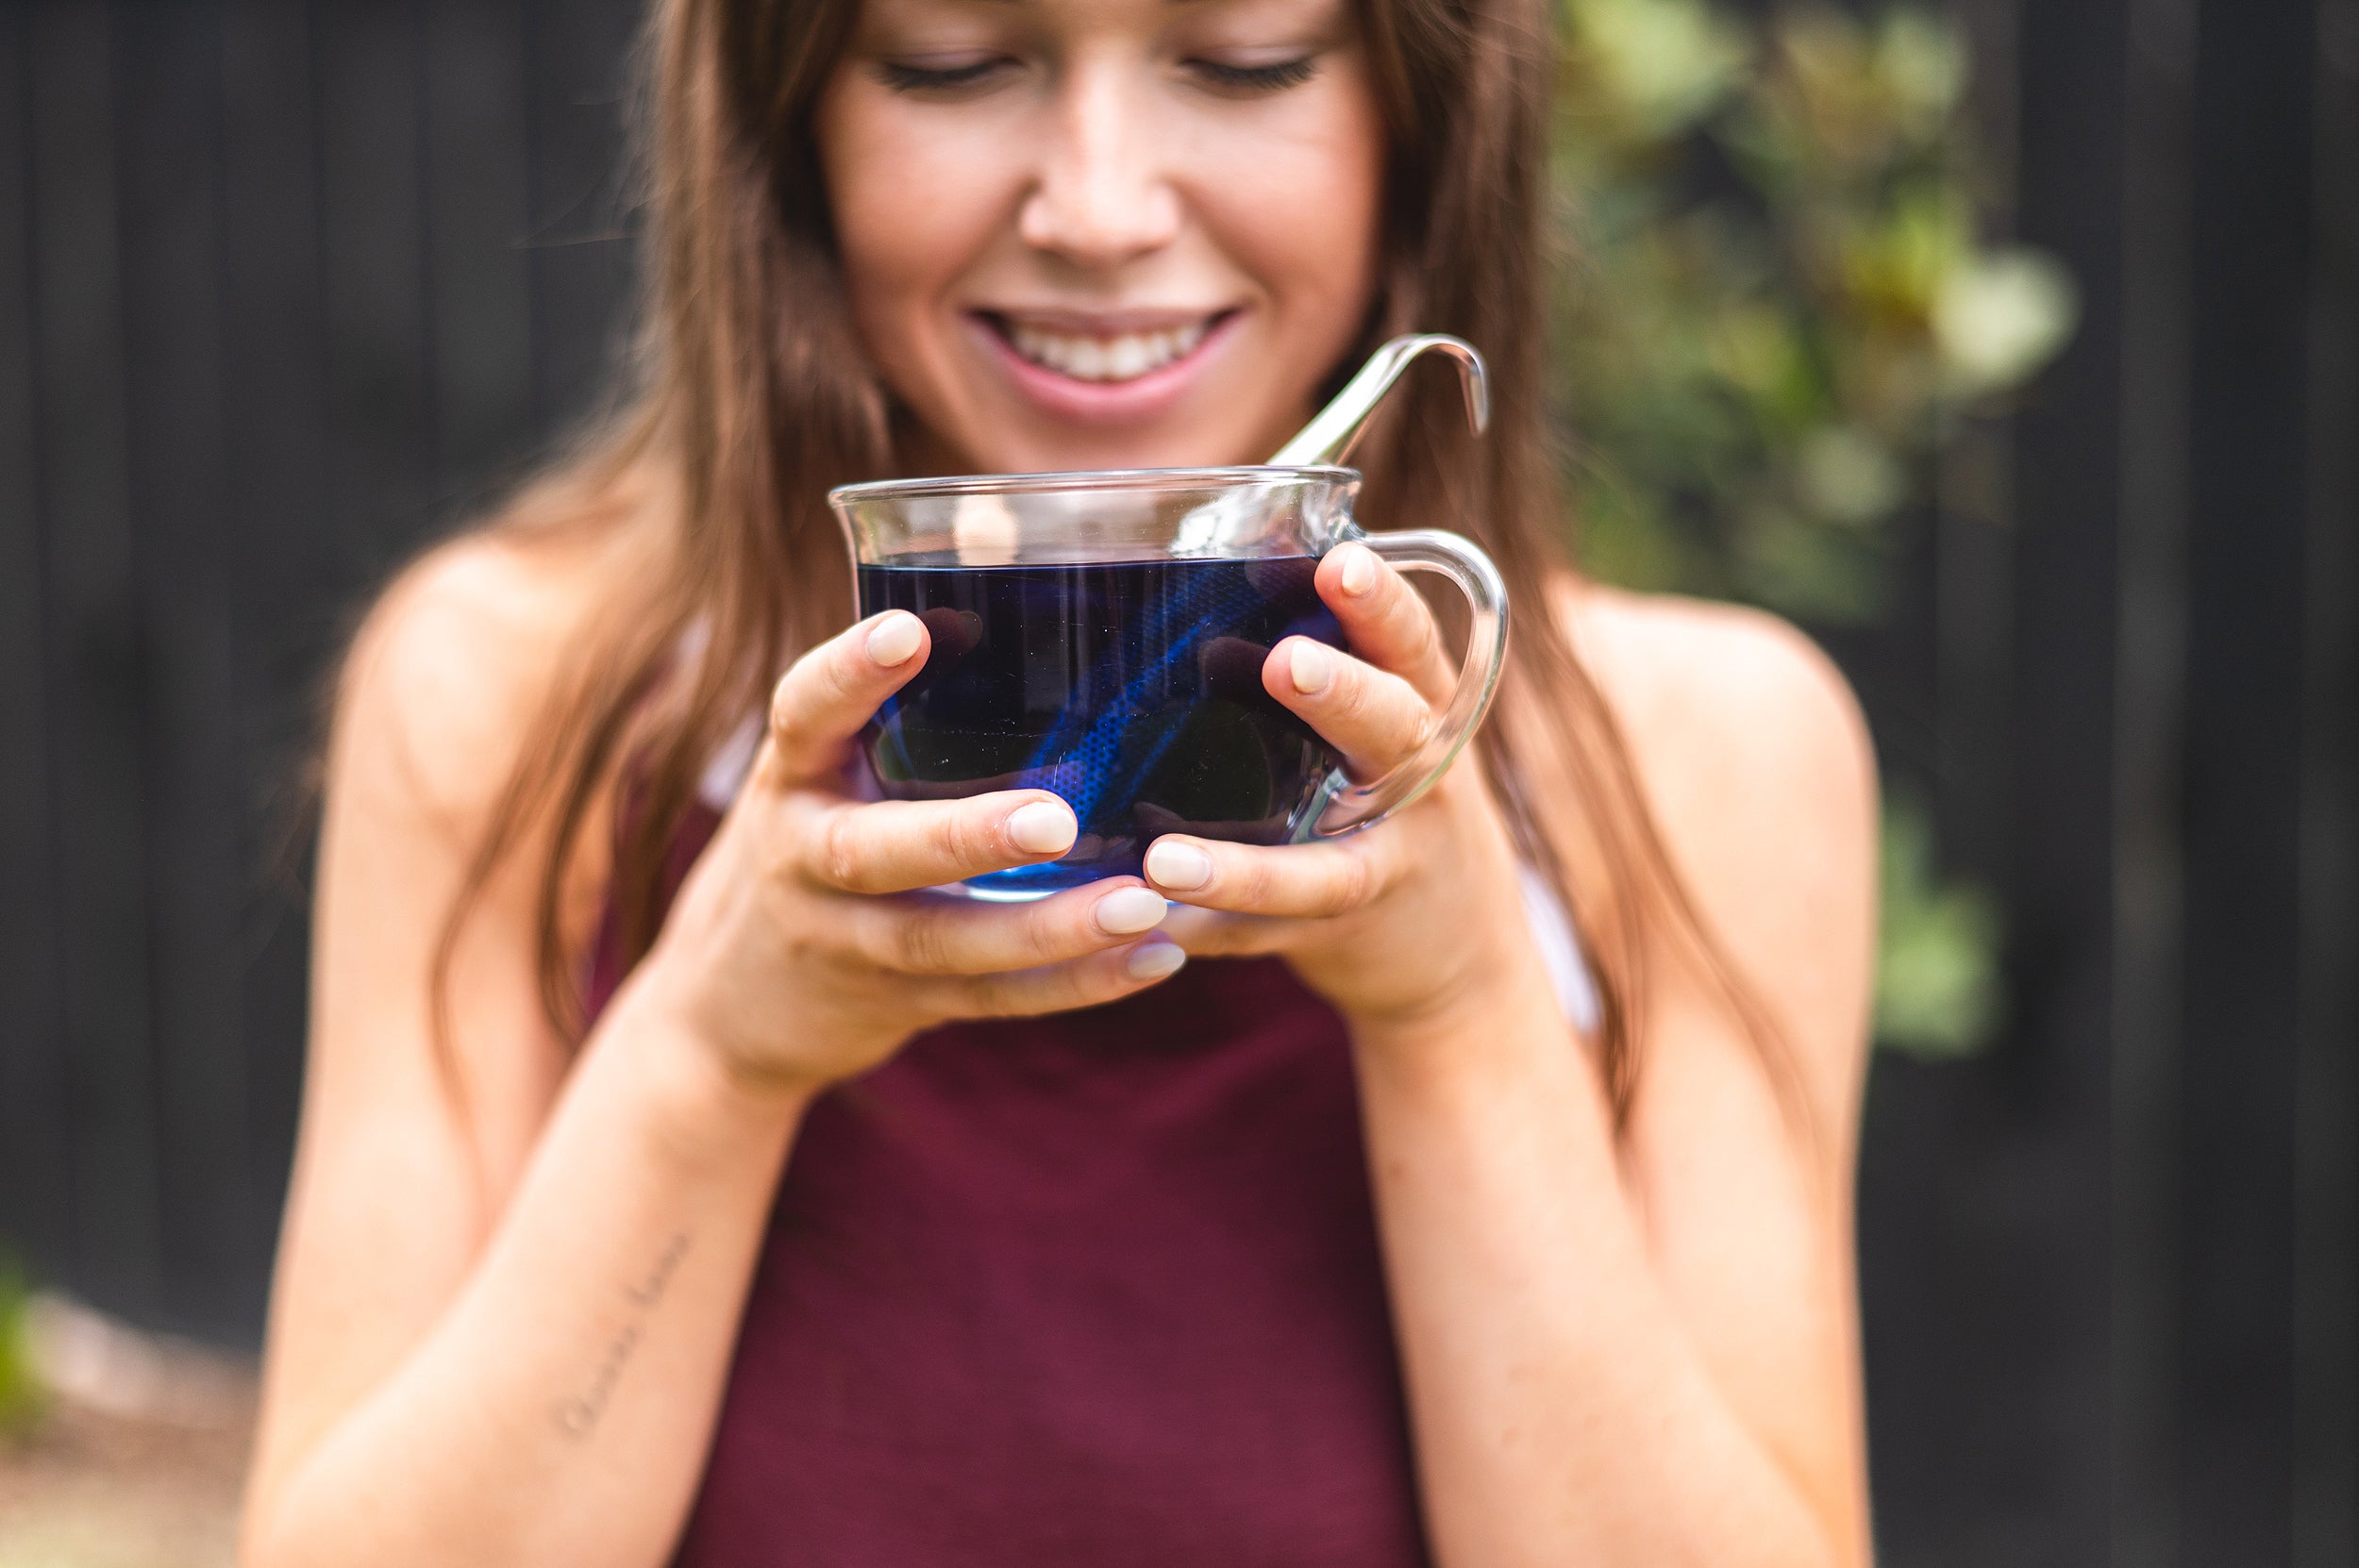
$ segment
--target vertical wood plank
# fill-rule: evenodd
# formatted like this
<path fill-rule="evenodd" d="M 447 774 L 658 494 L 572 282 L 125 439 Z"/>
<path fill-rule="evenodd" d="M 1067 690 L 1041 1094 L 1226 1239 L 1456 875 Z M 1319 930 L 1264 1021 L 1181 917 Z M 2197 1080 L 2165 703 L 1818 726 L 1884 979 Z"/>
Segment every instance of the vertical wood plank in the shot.
<path fill-rule="evenodd" d="M 243 900 L 238 930 L 243 960 L 242 1009 L 248 1056 L 246 1177 L 258 1241 L 273 1237 L 287 1177 L 301 1081 L 308 967 L 302 870 L 310 826 L 305 780 L 319 725 L 319 688 L 340 640 L 353 587 L 339 535 L 331 442 L 312 28 L 307 0 L 225 0 L 222 62 L 225 312 L 234 325 L 223 346 L 225 477 L 234 503 L 224 528 L 237 692 L 234 720 L 242 762 Z M 241 1338 L 259 1334 L 265 1270 L 257 1266 L 244 1281 Z"/>
<path fill-rule="evenodd" d="M 2335 1568 L 2359 1560 L 2359 979 L 2351 957 L 2359 951 L 2359 0 L 2328 0 L 2319 8 L 2312 224 L 2307 447 L 2307 603 L 2302 608 L 2302 815 L 2300 819 L 2300 988 L 2296 1066 L 2296 1235 L 2293 1240 L 2293 1567 Z"/>
<path fill-rule="evenodd" d="M 611 373 L 626 343 L 625 330 L 635 269 L 624 161 L 624 122 L 631 48 L 642 8 L 628 0 L 529 0 L 527 18 L 532 96 L 530 192 L 534 221 L 535 373 L 537 409 L 544 428 L 560 428 L 596 409 L 611 385 Z"/>
<path fill-rule="evenodd" d="M 126 447 L 112 76 L 113 20 L 102 5 L 48 0 L 31 12 L 33 235 L 46 595 L 50 609 L 51 705 L 63 984 L 73 1099 L 75 1238 L 71 1281 L 114 1309 L 153 1318 L 162 1300 L 146 912 L 141 731 L 146 693 L 125 472 Z"/>
<path fill-rule="evenodd" d="M 1964 420 L 1938 462 L 1936 515 L 1932 518 L 1933 597 L 1925 635 L 1932 649 L 1939 730 L 1937 815 L 1941 850 L 1947 866 L 1993 889 L 2006 884 L 2013 830 L 2011 788 L 2014 600 L 2013 432 L 2003 416 Z M 1968 109 L 1985 188 L 1983 222 L 1994 239 L 2013 239 L 2020 75 L 2021 0 L 1955 0 L 1952 8 L 1965 31 L 1973 63 Z"/>
<path fill-rule="evenodd" d="M 2182 789 L 2188 428 L 2188 174 L 2194 31 L 2193 0 L 2131 0 L 2123 273 L 2124 306 L 2118 648 L 2116 663 L 2116 978 L 2113 1093 L 2113 1352 L 2116 1444 L 2114 1501 L 2116 1561 L 2142 1568 L 2178 1561 L 2177 1346 L 2180 1247 L 2182 902 L 2178 810 Z"/>
<path fill-rule="evenodd" d="M 326 284 L 336 532 L 345 545 L 346 592 L 373 581 L 409 552 L 431 513 L 435 420 L 429 361 L 431 325 L 427 290 L 421 22 L 417 0 L 358 0 L 314 12 L 319 94 L 322 240 Z"/>
<path fill-rule="evenodd" d="M 2297 1079 L 2293 1568 L 2338 1568 L 2359 1560 L 2359 967 L 2351 959 L 2359 951 L 2359 0 L 2329 0 L 2317 10 L 2312 278 L 2308 330 L 2308 498 L 2300 879 L 2300 928 Z"/>
<path fill-rule="evenodd" d="M 230 506 L 224 478 L 219 11 L 212 0 L 154 0 L 117 36 L 130 503 L 135 521 L 143 636 L 151 671 L 143 728 L 163 1258 L 167 1317 L 175 1326 L 217 1335 L 235 1323 L 243 1276 L 260 1255 L 245 1186 L 245 1069 L 238 931 L 243 834 L 225 549 Z"/>
<path fill-rule="evenodd" d="M 2042 1501 L 2048 1527 L 2027 1561 L 2105 1561 L 2110 1543 L 2109 1097 L 2114 1030 L 2115 778 L 2113 769 L 2122 350 L 2121 256 L 2128 17 L 2121 0 L 2028 6 L 2021 12 L 2017 225 L 2023 238 L 2058 253 L 2082 281 L 2083 315 L 2078 337 L 2028 396 L 2017 432 L 2014 620 L 2009 986 L 2016 1018 L 1993 1109 L 2011 1124 L 2003 1201 L 1990 1222 L 2028 1241 L 2022 1262 L 2040 1282 L 2035 1295 L 1976 1303 L 1975 1338 L 1997 1346 L 2013 1407 L 1991 1422 L 1991 1441 L 2014 1444 L 2018 1481 Z"/>
<path fill-rule="evenodd" d="M 2296 875 L 2301 662 L 2304 314 L 2308 292 L 2311 6 L 2301 0 L 2205 0 L 2199 12 L 2193 109 L 2191 465 L 2187 556 L 2184 1047 L 2182 1551 L 2188 1564 L 2284 1564 L 2290 1557 L 2295 1066 L 2299 937 Z"/>
<path fill-rule="evenodd" d="M 443 493 L 477 487 L 498 468 L 516 470 L 530 454 L 534 425 L 527 127 L 529 108 L 522 0 L 427 0 L 425 31 L 427 195 L 437 457 Z"/>
<path fill-rule="evenodd" d="M 73 1193 L 55 894 L 61 876 L 54 856 L 43 568 L 37 486 L 37 437 L 31 280 L 29 45 L 27 15 L 14 8 L 0 12 L 0 1234 L 26 1251 L 38 1270 L 64 1270 L 71 1263 Z"/>

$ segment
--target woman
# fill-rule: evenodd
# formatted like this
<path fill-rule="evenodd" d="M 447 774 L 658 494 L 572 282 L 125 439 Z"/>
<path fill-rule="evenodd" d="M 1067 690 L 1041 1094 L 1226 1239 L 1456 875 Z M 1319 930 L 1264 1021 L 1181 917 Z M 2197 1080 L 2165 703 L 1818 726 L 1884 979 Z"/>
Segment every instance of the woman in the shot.
<path fill-rule="evenodd" d="M 311 1068 L 277 1286 L 244 1552 L 253 1568 L 314 1563 L 1859 1563 L 1868 1556 L 1848 1196 L 1870 964 L 1872 769 L 1841 681 L 1793 632 L 1752 614 L 1604 592 L 1557 565 L 1540 405 L 1539 186 L 1548 42 L 1534 0 L 663 0 L 651 25 L 652 310 L 635 412 L 491 526 L 436 550 L 387 592 L 349 656 L 328 753 Z M 850 618 L 828 486 L 892 474 L 1248 462 L 1276 448 L 1374 341 L 1405 327 L 1462 333 L 1492 358 L 1497 419 L 1477 443 L 1431 375 L 1366 446 L 1368 521 L 1456 526 L 1498 559 L 1520 607 L 1511 681 L 1477 759 L 1374 831 L 1277 849 L 1166 836 L 1133 876 L 1002 907 L 921 890 L 1063 852 L 1073 815 L 1042 791 L 924 804 L 862 802 L 845 775 L 848 741 L 927 651 L 914 617 Z M 1421 599 L 1367 551 L 1342 546 L 1316 578 L 1358 657 L 1281 642 L 1263 684 L 1365 770 L 1407 754 L 1453 678 Z"/>

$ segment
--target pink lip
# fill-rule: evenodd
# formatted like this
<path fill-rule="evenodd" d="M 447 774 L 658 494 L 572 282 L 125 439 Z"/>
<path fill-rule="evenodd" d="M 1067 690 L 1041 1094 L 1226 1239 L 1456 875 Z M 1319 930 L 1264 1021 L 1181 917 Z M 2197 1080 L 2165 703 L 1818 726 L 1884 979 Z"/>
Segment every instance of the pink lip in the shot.
<path fill-rule="evenodd" d="M 1019 392 L 1051 418 L 1090 425 L 1115 426 L 1150 421 L 1167 412 L 1183 398 L 1245 313 L 1240 309 L 1221 316 L 1193 349 L 1176 360 L 1131 380 L 1117 382 L 1082 381 L 1026 359 L 979 312 L 966 317 L 971 330 L 987 344 Z M 1155 329 L 1167 324 L 1159 322 L 1147 326 L 1123 325 L 1122 330 Z M 1104 330 L 1110 317 L 1093 323 Z"/>

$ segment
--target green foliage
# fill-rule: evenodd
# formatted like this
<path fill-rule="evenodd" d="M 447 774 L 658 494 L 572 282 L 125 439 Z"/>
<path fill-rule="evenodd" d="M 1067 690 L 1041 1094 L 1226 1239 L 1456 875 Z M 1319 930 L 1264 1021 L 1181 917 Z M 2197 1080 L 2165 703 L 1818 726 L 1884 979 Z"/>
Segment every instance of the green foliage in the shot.
<path fill-rule="evenodd" d="M 1879 968 L 1875 997 L 1876 1034 L 1883 1044 L 1927 1059 L 1969 1054 L 1986 1039 L 2000 1016 L 2000 991 L 1994 954 L 1999 931 L 1998 911 L 1985 891 L 1968 884 L 1942 884 L 1934 859 L 1932 835 L 1926 814 L 1912 801 L 1900 797 L 1888 805 L 1882 824 Z"/>
<path fill-rule="evenodd" d="M 14 1436 L 29 1429 L 38 1420 L 43 1406 L 42 1393 L 32 1367 L 27 1325 L 31 1293 L 24 1270 L 11 1259 L 0 1252 L 0 1438 Z"/>
<path fill-rule="evenodd" d="M 1854 624 L 1877 616 L 1894 526 L 1926 493 L 1932 457 L 1963 413 L 2020 384 L 2059 348 L 2073 322 L 2072 292 L 2062 269 L 2038 252 L 1987 246 L 1977 237 L 1971 138 L 1960 110 L 1967 61 L 1953 25 L 1905 8 L 1866 22 L 1827 8 L 1791 8 L 1758 25 L 1703 0 L 1567 0 L 1555 153 L 1560 227 L 1572 258 L 1558 308 L 1558 399 L 1578 444 L 1573 478 L 1586 560 L 1599 575 L 1636 585 L 1739 597 L 1818 624 Z"/>
<path fill-rule="evenodd" d="M 1949 20 L 1908 6 L 1864 17 L 1821 4 L 1790 4 L 1761 22 L 1713 0 L 1562 0 L 1564 39 L 1554 138 L 1555 225 L 1569 257 L 1556 310 L 1554 397 L 1574 442 L 1570 476 L 1582 561 L 1597 576 L 1636 587 L 1742 599 L 1819 626 L 1871 624 L 1884 612 L 1887 566 L 1905 527 L 1923 525 L 1939 452 L 1966 417 L 1994 409 L 2061 348 L 2075 321 L 2069 276 L 2041 252 L 1988 244 L 1978 232 L 1975 153 L 1964 105 L 1969 60 Z M 1941 890 L 1921 820 L 1887 824 L 1887 848 L 1918 855 L 1889 887 L 1881 1015 L 1887 1039 L 1920 1049 L 1963 1050 L 1989 1031 L 1997 924 L 1986 898 Z"/>

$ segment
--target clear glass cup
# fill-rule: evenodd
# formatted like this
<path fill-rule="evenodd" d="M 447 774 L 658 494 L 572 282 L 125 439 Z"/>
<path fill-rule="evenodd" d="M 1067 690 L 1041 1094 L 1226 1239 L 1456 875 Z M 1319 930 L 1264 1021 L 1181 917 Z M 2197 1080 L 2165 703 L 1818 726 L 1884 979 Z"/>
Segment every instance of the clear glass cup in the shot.
<path fill-rule="evenodd" d="M 1057 861 L 971 878 L 966 891 L 982 897 L 1023 898 L 1139 869 L 1146 845 L 1164 831 L 1259 843 L 1298 842 L 1369 826 L 1430 786 L 1480 726 L 1497 686 L 1509 630 L 1505 591 L 1493 561 L 1466 539 L 1437 529 L 1368 534 L 1351 517 L 1360 474 L 1339 467 L 1247 466 L 918 479 L 841 487 L 828 496 L 852 542 L 862 615 L 900 608 L 920 615 L 932 636 L 928 662 L 869 725 L 863 746 L 885 797 L 945 798 L 1016 788 L 1046 788 L 1068 801 L 1080 826 L 1074 849 Z M 1378 778 L 1351 778 L 1331 747 L 1263 689 L 1260 667 L 1276 642 L 1296 633 L 1347 645 L 1311 580 L 1319 557 L 1345 541 L 1362 542 L 1401 570 L 1439 573 L 1464 593 L 1472 617 L 1459 683 L 1439 726 L 1419 752 Z"/>

